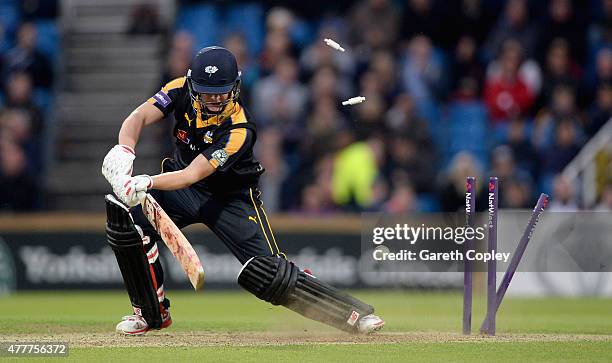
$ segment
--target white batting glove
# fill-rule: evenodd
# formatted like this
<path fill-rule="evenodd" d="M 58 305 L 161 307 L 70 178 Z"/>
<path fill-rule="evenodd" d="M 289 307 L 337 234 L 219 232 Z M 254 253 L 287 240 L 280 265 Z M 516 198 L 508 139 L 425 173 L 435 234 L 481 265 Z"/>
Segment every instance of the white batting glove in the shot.
<path fill-rule="evenodd" d="M 144 200 L 147 191 L 152 187 L 153 183 L 152 178 L 148 175 L 140 175 L 132 177 L 126 176 L 120 178 L 122 181 L 121 185 L 114 186 L 113 188 L 119 199 L 130 207 L 136 206 Z"/>
<path fill-rule="evenodd" d="M 115 188 L 115 184 L 119 183 L 118 178 L 125 175 L 131 176 L 133 169 L 133 162 L 135 158 L 135 154 L 134 149 L 126 145 L 116 145 L 108 152 L 104 159 L 102 167 L 102 173 L 106 180 Z"/>

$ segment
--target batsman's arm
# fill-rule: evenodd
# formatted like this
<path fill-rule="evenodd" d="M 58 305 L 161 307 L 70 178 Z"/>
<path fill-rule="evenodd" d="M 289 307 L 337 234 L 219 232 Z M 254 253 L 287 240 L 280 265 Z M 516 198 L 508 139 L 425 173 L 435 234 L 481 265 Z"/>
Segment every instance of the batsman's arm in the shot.
<path fill-rule="evenodd" d="M 228 168 L 247 150 L 253 145 L 254 141 L 253 134 L 245 128 L 236 128 L 218 137 L 219 138 L 213 145 L 206 149 L 199 155 L 183 170 L 156 175 L 152 177 L 152 185 L 150 188 L 162 190 L 174 190 L 187 187 L 207 177 L 212 174 L 217 170 L 223 170 Z"/>
<path fill-rule="evenodd" d="M 204 156 L 200 154 L 184 169 L 172 172 L 165 173 L 152 176 L 152 189 L 165 190 L 173 190 L 185 188 L 209 176 L 216 170 Z"/>
<path fill-rule="evenodd" d="M 120 145 L 127 145 L 134 149 L 137 143 L 142 130 L 144 126 L 154 123 L 162 119 L 164 115 L 161 110 L 150 103 L 146 102 L 136 108 L 124 121 L 120 130 L 118 139 Z"/>

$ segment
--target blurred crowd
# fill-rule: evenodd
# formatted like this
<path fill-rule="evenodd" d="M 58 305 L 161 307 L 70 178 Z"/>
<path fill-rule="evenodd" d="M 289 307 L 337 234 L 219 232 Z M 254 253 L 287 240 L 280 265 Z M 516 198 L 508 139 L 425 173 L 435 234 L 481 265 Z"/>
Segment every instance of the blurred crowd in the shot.
<path fill-rule="evenodd" d="M 40 184 L 44 174 L 45 158 L 44 154 L 46 130 L 48 126 L 51 100 L 54 81 L 54 56 L 58 42 L 54 35 L 54 20 L 57 16 L 57 1 L 27 1 L 3 0 L 0 4 L 0 211 L 5 210 L 27 211 L 39 208 L 41 204 Z"/>
<path fill-rule="evenodd" d="M 242 99 L 258 126 L 257 155 L 267 171 L 260 182 L 267 210 L 317 215 L 338 212 L 381 211 L 392 212 L 458 210 L 464 205 L 465 175 L 477 176 L 479 192 L 484 193 L 488 175 L 500 177 L 501 208 L 531 208 L 540 192 L 552 193 L 555 210 L 581 209 L 574 184 L 559 174 L 612 115 L 612 0 L 573 1 L 569 0 L 386 0 L 282 2 L 216 1 L 180 0 L 175 25 L 171 33 L 161 82 L 185 75 L 194 54 L 205 45 L 222 44 L 236 54 L 242 73 Z M 29 210 L 40 206 L 38 187 L 45 170 L 45 132 L 50 120 L 58 39 L 54 21 L 57 16 L 57 1 L 3 0 L 0 6 L 0 196 L 0 209 Z M 146 5 L 135 6 L 128 34 L 164 32 L 156 8 Z M 612 203 L 609 173 L 597 185 L 599 208 L 611 210 Z M 358 95 L 366 97 L 366 102 L 353 106 L 341 106 L 342 101 Z M 341 53 L 325 45 L 323 38 L 333 38 L 347 49 Z"/>
<path fill-rule="evenodd" d="M 260 6 L 249 3 L 227 4 L 183 3 L 168 56 L 164 80 L 184 75 L 193 54 L 201 47 L 219 42 L 236 54 L 243 73 L 242 97 L 259 128 L 257 155 L 267 170 L 261 182 L 265 204 L 269 210 L 317 214 L 344 211 L 383 211 L 392 212 L 458 210 L 464 205 L 465 175 L 477 176 L 481 193 L 488 175 L 500 177 L 501 208 L 530 208 L 541 191 L 552 193 L 556 210 L 578 210 L 574 187 L 559 174 L 585 143 L 612 116 L 612 1 L 441 0 L 365 0 L 330 4 L 320 1 L 309 1 L 307 6 Z M 181 18 L 188 13 L 197 14 L 217 33 L 203 35 L 197 23 Z M 600 187 L 602 208 L 611 208 L 609 179 Z M 366 96 L 366 102 L 355 106 L 341 106 L 341 101 L 357 95 Z M 339 52 L 325 45 L 323 38 L 332 38 L 345 46 L 347 52 Z M 234 19 L 249 19 L 247 26 Z"/>

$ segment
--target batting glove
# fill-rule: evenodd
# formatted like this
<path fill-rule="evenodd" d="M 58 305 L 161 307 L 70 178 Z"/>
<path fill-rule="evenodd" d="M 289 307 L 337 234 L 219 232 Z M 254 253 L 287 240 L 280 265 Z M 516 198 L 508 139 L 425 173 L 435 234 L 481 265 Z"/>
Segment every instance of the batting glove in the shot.
<path fill-rule="evenodd" d="M 108 152 L 104 159 L 102 167 L 102 173 L 106 180 L 113 186 L 118 183 L 118 178 L 125 175 L 131 176 L 133 169 L 133 162 L 135 158 L 135 154 L 134 149 L 126 145 L 116 145 Z"/>
<path fill-rule="evenodd" d="M 148 175 L 140 175 L 132 177 L 123 177 L 124 182 L 122 184 L 118 193 L 116 192 L 117 196 L 126 204 L 130 207 L 133 207 L 141 203 L 144 199 L 148 190 L 152 187 L 153 183 L 152 178 Z"/>

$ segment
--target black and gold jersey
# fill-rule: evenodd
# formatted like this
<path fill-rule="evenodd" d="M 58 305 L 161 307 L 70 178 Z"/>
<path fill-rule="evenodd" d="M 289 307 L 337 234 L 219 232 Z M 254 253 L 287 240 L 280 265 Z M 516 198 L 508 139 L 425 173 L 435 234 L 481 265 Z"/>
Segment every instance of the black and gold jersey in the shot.
<path fill-rule="evenodd" d="M 215 193 L 226 193 L 257 186 L 259 177 L 264 170 L 259 162 L 253 157 L 253 148 L 256 141 L 256 125 L 249 121 L 249 115 L 243 106 L 238 102 L 229 102 L 222 114 L 209 117 L 199 109 L 199 105 L 191 100 L 185 76 L 168 82 L 163 88 L 147 101 L 162 111 L 165 117 L 172 112 L 176 122 L 173 132 L 176 139 L 176 147 L 174 157 L 179 167 L 184 168 L 191 163 L 194 158 L 201 154 L 205 157 L 216 170 L 213 174 L 194 185 L 211 191 Z"/>

